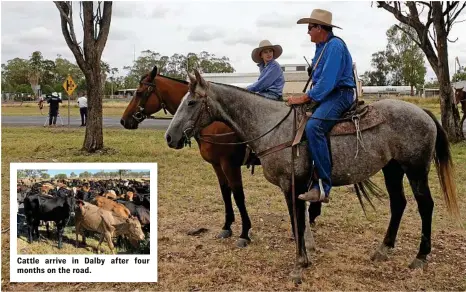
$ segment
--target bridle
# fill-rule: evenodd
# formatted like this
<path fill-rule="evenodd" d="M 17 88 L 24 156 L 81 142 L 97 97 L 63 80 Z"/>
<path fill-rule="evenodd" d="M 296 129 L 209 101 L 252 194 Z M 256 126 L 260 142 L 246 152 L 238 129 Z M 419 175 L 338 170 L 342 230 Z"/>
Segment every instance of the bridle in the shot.
<path fill-rule="evenodd" d="M 154 93 L 155 95 L 159 100 L 161 106 L 164 111 L 165 115 L 167 112 L 166 105 L 161 95 L 159 94 L 155 81 L 153 82 L 140 81 L 139 84 L 148 86 L 148 88 L 144 93 L 144 94 L 140 99 L 137 108 L 138 109 L 132 116 L 138 123 L 142 122 L 145 119 L 155 119 L 155 117 L 144 113 L 145 109 L 145 106 L 151 94 Z M 136 95 L 138 94 L 136 91 Z"/>
<path fill-rule="evenodd" d="M 292 106 L 284 117 L 275 125 L 267 131 L 259 136 L 255 138 L 246 141 L 238 142 L 225 142 L 225 143 L 210 141 L 212 140 L 204 139 L 201 135 L 197 135 L 191 130 L 198 128 L 198 124 L 203 113 L 207 112 L 212 121 L 212 114 L 210 108 L 207 103 L 207 95 L 206 93 L 201 96 L 202 98 L 202 102 L 201 107 L 195 120 L 192 126 L 183 131 L 183 133 L 185 140 L 185 145 L 191 146 L 190 138 L 194 136 L 195 138 L 208 143 L 218 145 L 243 145 L 248 144 L 257 140 L 263 137 L 268 134 L 279 126 L 282 122 L 286 120 L 292 111 Z M 191 133 L 187 133 L 189 130 Z M 229 135 L 232 133 L 226 133 Z"/>

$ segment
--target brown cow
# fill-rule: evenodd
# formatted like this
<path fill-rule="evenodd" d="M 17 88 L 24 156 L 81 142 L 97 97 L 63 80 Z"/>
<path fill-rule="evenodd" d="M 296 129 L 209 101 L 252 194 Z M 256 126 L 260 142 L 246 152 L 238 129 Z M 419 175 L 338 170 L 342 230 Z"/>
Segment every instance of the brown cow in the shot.
<path fill-rule="evenodd" d="M 115 254 L 112 238 L 123 235 L 128 236 L 130 242 L 134 245 L 141 240 L 145 240 L 145 236 L 142 230 L 140 222 L 135 217 L 125 218 L 115 215 L 111 212 L 86 202 L 80 201 L 78 203 L 79 207 L 76 209 L 75 218 L 76 242 L 76 248 L 78 245 L 78 235 L 81 234 L 83 244 L 86 244 L 85 240 L 84 229 L 97 232 L 102 234 L 97 247 L 98 252 L 100 252 L 100 246 L 105 238 L 112 253 Z"/>
<path fill-rule="evenodd" d="M 110 211 L 116 214 L 125 218 L 129 218 L 130 212 L 125 206 L 107 198 L 100 196 L 96 196 L 92 202 L 91 203 L 106 210 Z"/>
<path fill-rule="evenodd" d="M 117 196 L 114 190 L 107 190 L 102 196 L 109 199 L 113 200 L 117 199 Z"/>
<path fill-rule="evenodd" d="M 463 114 L 463 116 L 460 123 L 461 127 L 466 119 L 466 92 L 462 90 L 464 89 L 464 87 L 462 88 L 455 88 L 455 100 L 456 104 L 461 103 L 462 110 Z"/>

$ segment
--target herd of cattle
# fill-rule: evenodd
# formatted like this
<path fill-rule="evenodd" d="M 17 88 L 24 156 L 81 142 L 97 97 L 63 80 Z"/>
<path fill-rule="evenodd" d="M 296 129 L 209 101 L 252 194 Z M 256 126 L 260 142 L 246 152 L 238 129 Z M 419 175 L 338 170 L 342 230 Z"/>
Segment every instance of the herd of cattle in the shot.
<path fill-rule="evenodd" d="M 82 235 L 82 243 L 86 246 L 85 237 L 88 231 L 100 234 L 100 240 L 97 248 L 99 252 L 101 243 L 105 239 L 113 254 L 114 252 L 113 237 L 126 237 L 133 246 L 137 247 L 140 242 L 145 239 L 145 232 L 150 232 L 150 185 L 148 181 L 140 182 L 133 180 L 113 180 L 85 181 L 75 179 L 71 180 L 47 181 L 27 183 L 22 180 L 17 182 L 18 223 L 21 217 L 25 218 L 27 225 L 27 238 L 29 243 L 39 239 L 39 226 L 41 221 L 46 223 L 47 235 L 49 237 L 49 221 L 55 222 L 58 238 L 58 248 L 62 248 L 63 233 L 65 228 L 74 220 L 76 239 L 76 248 L 78 245 L 78 235 Z"/>

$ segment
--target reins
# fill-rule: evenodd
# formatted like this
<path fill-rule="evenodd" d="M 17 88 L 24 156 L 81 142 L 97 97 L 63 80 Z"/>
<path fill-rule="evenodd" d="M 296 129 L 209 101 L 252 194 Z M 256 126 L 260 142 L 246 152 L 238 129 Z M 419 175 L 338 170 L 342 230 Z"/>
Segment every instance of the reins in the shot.
<path fill-rule="evenodd" d="M 203 138 L 199 135 L 197 138 L 202 141 L 213 144 L 218 145 L 242 145 L 250 143 L 255 141 L 263 137 L 268 134 L 279 126 L 282 122 L 286 120 L 290 114 L 292 110 L 291 106 L 290 109 L 287 113 L 279 122 L 266 132 L 255 138 L 246 141 L 240 142 L 215 142 L 207 140 Z M 222 136 L 230 135 L 230 133 L 227 133 Z M 211 135 L 214 136 L 216 135 Z"/>

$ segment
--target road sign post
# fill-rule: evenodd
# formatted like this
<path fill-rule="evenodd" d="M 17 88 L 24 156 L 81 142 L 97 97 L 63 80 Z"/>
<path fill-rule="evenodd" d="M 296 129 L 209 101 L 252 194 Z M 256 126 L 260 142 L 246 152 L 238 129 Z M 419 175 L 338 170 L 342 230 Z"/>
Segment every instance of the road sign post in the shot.
<path fill-rule="evenodd" d="M 68 75 L 63 84 L 63 87 L 68 95 L 68 127 L 70 127 L 70 99 L 73 92 L 76 88 L 76 85 L 74 81 L 70 75 Z"/>

